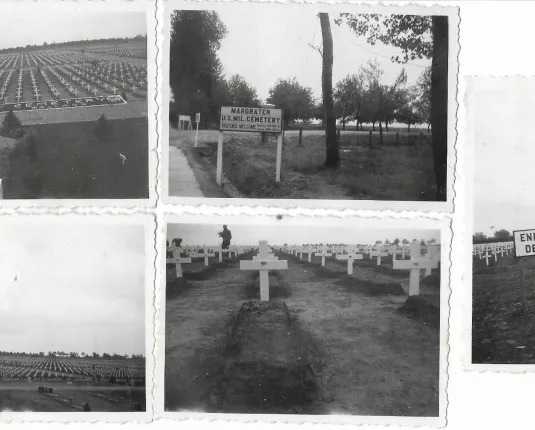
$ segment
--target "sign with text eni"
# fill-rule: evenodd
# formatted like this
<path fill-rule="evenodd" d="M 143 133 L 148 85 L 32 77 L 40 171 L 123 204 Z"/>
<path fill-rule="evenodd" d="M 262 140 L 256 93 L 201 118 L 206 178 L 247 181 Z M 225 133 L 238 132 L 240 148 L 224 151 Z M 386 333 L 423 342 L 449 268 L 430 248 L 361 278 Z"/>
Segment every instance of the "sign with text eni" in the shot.
<path fill-rule="evenodd" d="M 277 133 L 282 133 L 282 109 L 262 108 L 226 107 L 221 107 L 220 131 L 264 132 Z"/>
<path fill-rule="evenodd" d="M 531 230 L 522 230 L 513 232 L 516 257 L 535 256 L 535 229 Z"/>

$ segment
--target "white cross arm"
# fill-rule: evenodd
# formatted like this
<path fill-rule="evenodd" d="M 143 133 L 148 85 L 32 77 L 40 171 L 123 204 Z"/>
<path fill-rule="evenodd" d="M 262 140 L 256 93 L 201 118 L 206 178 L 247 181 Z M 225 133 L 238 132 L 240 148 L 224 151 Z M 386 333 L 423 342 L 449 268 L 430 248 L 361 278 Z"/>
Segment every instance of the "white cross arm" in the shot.
<path fill-rule="evenodd" d="M 363 259 L 363 255 L 361 254 L 338 254 L 337 256 L 336 254 L 336 259 L 341 260 L 359 260 Z"/>
<path fill-rule="evenodd" d="M 428 259 L 413 259 L 409 260 L 393 260 L 393 269 L 408 269 L 406 270 L 415 269 L 419 269 L 436 268 L 435 265 L 436 263 L 438 267 L 438 263 Z"/>
<path fill-rule="evenodd" d="M 241 260 L 240 263 L 240 270 L 283 270 L 288 268 L 288 262 L 285 260 L 257 260 L 253 261 L 249 260 Z"/>
<path fill-rule="evenodd" d="M 167 258 L 166 261 L 167 264 L 181 264 L 192 263 L 191 258 Z"/>

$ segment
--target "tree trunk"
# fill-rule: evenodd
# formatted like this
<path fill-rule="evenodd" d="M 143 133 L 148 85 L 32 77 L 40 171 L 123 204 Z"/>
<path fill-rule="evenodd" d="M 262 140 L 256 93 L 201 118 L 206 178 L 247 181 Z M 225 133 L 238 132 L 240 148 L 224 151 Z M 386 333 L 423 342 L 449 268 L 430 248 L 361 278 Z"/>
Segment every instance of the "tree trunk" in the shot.
<path fill-rule="evenodd" d="M 385 121 L 385 127 L 387 132 L 389 132 L 388 123 L 389 122 Z"/>
<path fill-rule="evenodd" d="M 382 122 L 380 119 L 378 122 L 379 126 L 380 138 L 380 145 L 382 145 L 384 144 L 383 139 L 383 133 Z"/>
<path fill-rule="evenodd" d="M 326 148 L 326 158 L 325 165 L 329 167 L 336 167 L 340 165 L 339 147 L 336 135 L 336 116 L 334 110 L 333 92 L 332 85 L 333 63 L 333 42 L 330 25 L 329 17 L 329 13 L 319 13 L 322 34 L 323 46 L 322 86 L 325 124 Z"/>
<path fill-rule="evenodd" d="M 346 118 L 344 117 L 342 117 L 342 130 L 345 131 L 346 122 Z"/>
<path fill-rule="evenodd" d="M 437 192 L 437 201 L 447 201 L 447 155 L 448 145 L 447 132 L 448 82 L 448 39 L 449 35 L 448 22 L 448 18 L 444 16 L 432 16 L 432 23 L 433 51 L 432 55 L 431 84 L 432 97 L 431 98 L 431 126 L 433 130 L 432 138 Z"/>
<path fill-rule="evenodd" d="M 375 128 L 375 122 L 372 122 L 372 131 L 376 131 Z"/>
<path fill-rule="evenodd" d="M 410 134 L 410 125 L 411 125 L 409 121 L 408 126 L 408 131 Z"/>

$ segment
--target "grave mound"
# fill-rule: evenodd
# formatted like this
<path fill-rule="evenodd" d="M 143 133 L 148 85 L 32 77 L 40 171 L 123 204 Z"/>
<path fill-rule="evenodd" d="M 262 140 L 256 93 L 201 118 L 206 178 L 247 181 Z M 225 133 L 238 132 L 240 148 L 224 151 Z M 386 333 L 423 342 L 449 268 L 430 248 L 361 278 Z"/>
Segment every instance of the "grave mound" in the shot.
<path fill-rule="evenodd" d="M 195 287 L 194 285 L 186 279 L 182 278 L 176 278 L 172 280 L 167 280 L 166 287 L 166 299 L 168 300 L 173 298 Z"/>
<path fill-rule="evenodd" d="M 313 402 L 322 401 L 321 391 L 313 367 L 317 361 L 310 352 L 305 336 L 292 319 L 285 303 L 280 301 L 261 302 L 251 301 L 243 304 L 239 311 L 231 321 L 223 350 L 222 361 L 210 398 L 211 407 L 228 412 L 261 412 L 268 409 L 272 413 L 301 413 L 311 407 Z"/>
<path fill-rule="evenodd" d="M 346 275 L 341 278 L 340 283 L 350 291 L 357 291 L 372 296 L 386 295 L 401 296 L 406 295 L 405 291 L 400 283 L 382 283 L 364 282 L 348 275 Z"/>
<path fill-rule="evenodd" d="M 406 301 L 399 309 L 400 313 L 407 315 L 409 318 L 421 321 L 426 324 L 434 328 L 440 328 L 440 307 L 431 297 L 420 295 L 418 296 L 410 296 Z"/>

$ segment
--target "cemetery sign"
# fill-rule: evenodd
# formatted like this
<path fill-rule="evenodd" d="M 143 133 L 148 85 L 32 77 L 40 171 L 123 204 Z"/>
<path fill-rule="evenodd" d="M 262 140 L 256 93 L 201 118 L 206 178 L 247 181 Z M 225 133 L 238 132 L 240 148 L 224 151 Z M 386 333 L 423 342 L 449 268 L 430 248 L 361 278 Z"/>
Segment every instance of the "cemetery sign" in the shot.
<path fill-rule="evenodd" d="M 259 132 L 282 133 L 282 109 L 265 108 L 261 107 L 257 108 L 235 107 L 222 107 L 220 118 L 220 131 L 240 131 Z"/>
<path fill-rule="evenodd" d="M 535 256 L 535 228 L 530 230 L 525 230 L 513 231 L 515 252 L 516 257 Z"/>

